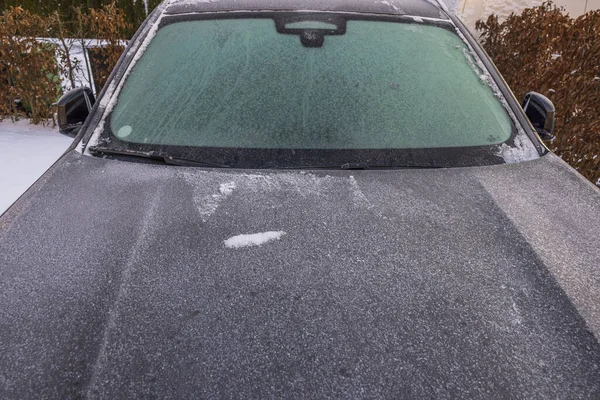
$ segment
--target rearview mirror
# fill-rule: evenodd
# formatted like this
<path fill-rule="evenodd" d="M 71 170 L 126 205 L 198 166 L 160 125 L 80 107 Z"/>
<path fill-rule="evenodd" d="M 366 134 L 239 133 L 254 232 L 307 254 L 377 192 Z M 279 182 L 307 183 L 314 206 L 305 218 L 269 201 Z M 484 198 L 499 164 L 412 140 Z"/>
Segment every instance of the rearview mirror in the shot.
<path fill-rule="evenodd" d="M 86 87 L 71 90 L 63 95 L 59 100 L 57 104 L 58 110 L 58 119 L 59 131 L 64 134 L 75 137 L 89 114 L 95 102 L 95 99 L 92 90 Z"/>
<path fill-rule="evenodd" d="M 552 133 L 554 128 L 555 118 L 555 108 L 552 102 L 545 96 L 536 92 L 529 92 L 525 97 L 522 106 L 527 116 L 541 138 L 542 140 L 546 141 L 551 140 L 555 137 Z"/>

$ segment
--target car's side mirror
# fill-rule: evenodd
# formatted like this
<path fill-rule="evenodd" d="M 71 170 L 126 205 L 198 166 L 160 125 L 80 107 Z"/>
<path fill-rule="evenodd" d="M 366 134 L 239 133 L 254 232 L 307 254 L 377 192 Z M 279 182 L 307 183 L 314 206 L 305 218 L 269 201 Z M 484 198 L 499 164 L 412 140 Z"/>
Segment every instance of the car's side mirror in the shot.
<path fill-rule="evenodd" d="M 546 97 L 536 92 L 529 92 L 525 97 L 522 106 L 527 116 L 541 138 L 541 139 L 546 141 L 554 139 L 553 131 L 555 120 L 555 108 L 552 102 Z"/>
<path fill-rule="evenodd" d="M 59 100 L 57 104 L 58 110 L 58 119 L 59 131 L 64 134 L 75 137 L 89 114 L 95 102 L 95 99 L 92 90 L 86 87 L 71 90 L 64 94 Z"/>

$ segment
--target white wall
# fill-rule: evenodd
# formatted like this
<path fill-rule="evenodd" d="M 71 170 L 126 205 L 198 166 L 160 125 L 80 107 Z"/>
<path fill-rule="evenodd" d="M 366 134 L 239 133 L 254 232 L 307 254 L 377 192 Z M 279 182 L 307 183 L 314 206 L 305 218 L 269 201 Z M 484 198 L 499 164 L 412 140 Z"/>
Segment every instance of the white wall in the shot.
<path fill-rule="evenodd" d="M 519 13 L 526 8 L 541 5 L 542 0 L 459 0 L 457 6 L 454 10 L 455 14 L 472 30 L 474 30 L 475 22 L 479 19 L 484 19 L 494 13 L 502 18 L 508 17 L 512 12 Z M 554 0 L 555 5 L 564 7 L 569 14 L 573 17 L 577 17 L 586 11 L 600 9 L 600 0 Z"/>

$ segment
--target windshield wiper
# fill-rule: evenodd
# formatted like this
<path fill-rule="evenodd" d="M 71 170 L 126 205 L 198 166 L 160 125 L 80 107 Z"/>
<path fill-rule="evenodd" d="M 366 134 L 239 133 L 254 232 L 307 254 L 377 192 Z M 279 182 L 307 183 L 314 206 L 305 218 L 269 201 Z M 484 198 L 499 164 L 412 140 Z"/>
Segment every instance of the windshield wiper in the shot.
<path fill-rule="evenodd" d="M 229 168 L 229 166 L 220 164 L 201 161 L 199 160 L 183 158 L 170 155 L 166 153 L 155 151 L 146 151 L 148 152 L 122 149 L 113 149 L 94 146 L 89 148 L 89 150 L 92 154 L 120 155 L 125 156 L 136 157 L 161 161 L 167 164 L 181 166 L 196 166 L 218 168 Z"/>
<path fill-rule="evenodd" d="M 430 169 L 445 168 L 440 166 L 428 165 L 420 165 L 398 166 L 382 166 L 376 165 L 376 166 L 363 163 L 345 163 L 340 165 L 331 165 L 309 166 L 301 166 L 283 167 L 283 169 L 328 169 L 357 170 L 380 169 L 378 170 L 387 169 Z"/>

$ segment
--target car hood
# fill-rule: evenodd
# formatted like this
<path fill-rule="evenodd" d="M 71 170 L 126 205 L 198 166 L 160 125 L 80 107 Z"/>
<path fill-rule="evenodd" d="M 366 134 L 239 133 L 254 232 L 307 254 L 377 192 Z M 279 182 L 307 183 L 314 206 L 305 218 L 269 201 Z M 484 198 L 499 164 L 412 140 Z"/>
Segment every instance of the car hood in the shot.
<path fill-rule="evenodd" d="M 436 170 L 284 172 L 274 171 L 207 170 L 100 159 L 71 152 L 61 158 L 0 220 L 0 398 L 56 397 L 300 397 L 514 397 L 521 398 L 570 397 L 597 398 L 600 394 L 600 238 L 600 192 L 552 154 L 526 163 L 485 167 Z"/>

